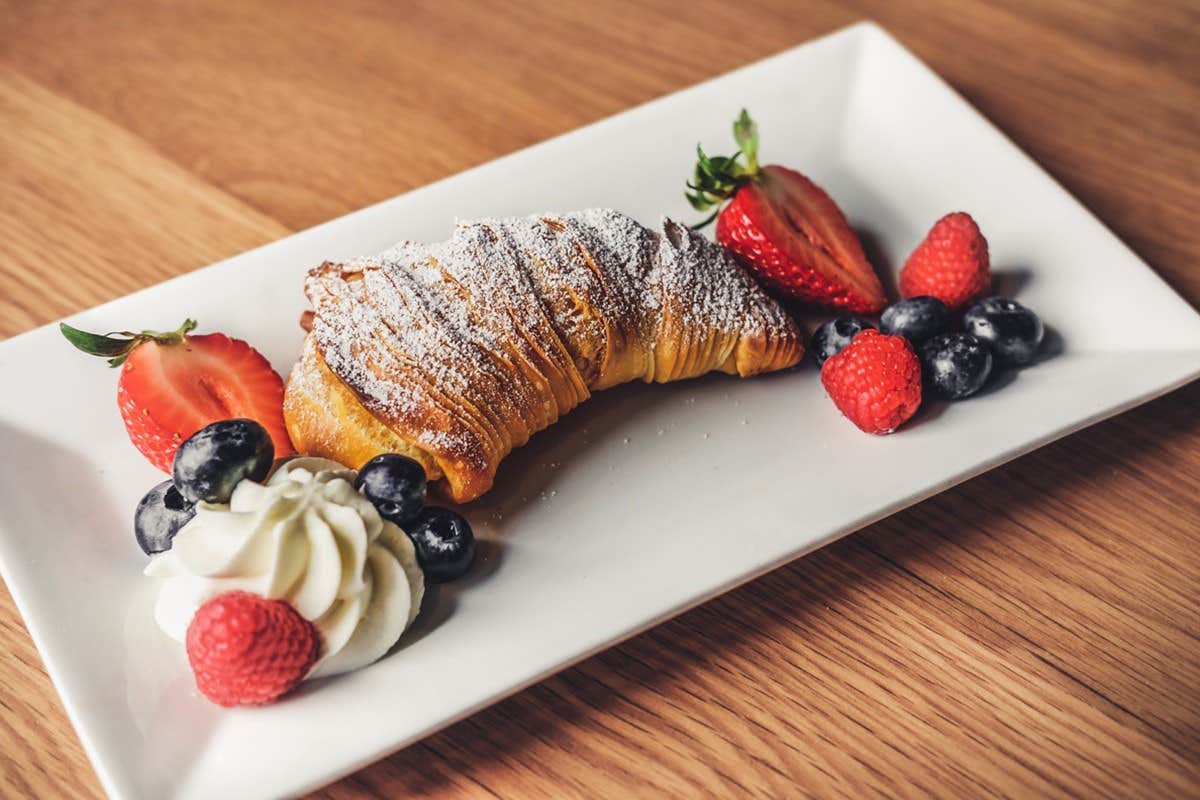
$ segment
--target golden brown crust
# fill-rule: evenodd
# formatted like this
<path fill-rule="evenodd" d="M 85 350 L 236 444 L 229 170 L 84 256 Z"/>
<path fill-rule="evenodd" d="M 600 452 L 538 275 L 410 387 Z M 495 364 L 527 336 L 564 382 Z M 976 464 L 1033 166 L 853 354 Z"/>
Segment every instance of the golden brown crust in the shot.
<path fill-rule="evenodd" d="M 330 371 L 315 344 L 313 337 L 307 336 L 300 357 L 289 376 L 284 402 L 284 411 L 289 435 L 298 452 L 332 459 L 356 469 L 380 453 L 389 452 L 407 455 L 422 463 L 430 480 L 442 478 L 442 470 L 431 455 L 413 446 L 375 417 L 363 406 L 355 392 Z"/>
<path fill-rule="evenodd" d="M 449 241 L 433 246 L 404 243 L 376 258 L 345 264 L 324 264 L 311 271 L 306 289 L 313 305 L 312 330 L 288 383 L 284 414 L 296 448 L 357 467 L 380 452 L 400 452 L 418 459 L 454 500 L 465 503 L 489 489 L 501 459 L 596 391 L 634 379 L 663 382 L 697 376 L 715 370 L 747 376 L 795 365 L 804 351 L 795 323 L 718 246 L 667 220 L 657 233 L 614 211 L 461 223 Z"/>

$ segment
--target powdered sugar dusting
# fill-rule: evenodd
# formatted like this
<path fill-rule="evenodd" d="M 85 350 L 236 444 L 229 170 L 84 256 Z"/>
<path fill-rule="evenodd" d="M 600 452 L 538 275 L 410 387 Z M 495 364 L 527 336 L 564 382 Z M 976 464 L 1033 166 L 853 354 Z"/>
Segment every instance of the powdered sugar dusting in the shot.
<path fill-rule="evenodd" d="M 438 457 L 475 470 L 493 471 L 502 457 L 590 395 L 590 391 L 630 379 L 669 380 L 718 368 L 746 373 L 731 361 L 742 343 L 798 339 L 796 327 L 722 248 L 683 226 L 665 219 L 658 230 L 648 229 L 626 215 L 608 208 L 568 213 L 460 222 L 447 242 L 431 245 L 404 241 L 378 255 L 312 270 L 306 288 L 315 311 L 312 332 L 329 368 L 354 390 L 366 407 L 403 437 Z"/>

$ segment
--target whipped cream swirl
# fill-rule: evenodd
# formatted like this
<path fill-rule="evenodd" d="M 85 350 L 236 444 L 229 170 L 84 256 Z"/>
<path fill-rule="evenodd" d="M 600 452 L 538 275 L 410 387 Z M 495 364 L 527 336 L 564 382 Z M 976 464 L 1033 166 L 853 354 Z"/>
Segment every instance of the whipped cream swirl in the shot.
<path fill-rule="evenodd" d="M 424 579 L 410 539 L 399 527 L 382 519 L 370 501 L 353 487 L 355 472 L 323 458 L 298 458 L 284 463 L 265 485 L 243 479 L 234 490 L 229 505 L 198 504 L 196 516 L 175 536 L 171 549 L 152 558 L 144 574 L 164 579 L 155 610 L 156 623 L 169 635 L 182 642 L 196 610 L 211 597 L 230 590 L 249 591 L 268 598 L 285 600 L 316 627 L 322 642 L 321 654 L 308 677 L 332 675 L 364 667 L 387 653 L 418 614 L 424 591 Z"/>

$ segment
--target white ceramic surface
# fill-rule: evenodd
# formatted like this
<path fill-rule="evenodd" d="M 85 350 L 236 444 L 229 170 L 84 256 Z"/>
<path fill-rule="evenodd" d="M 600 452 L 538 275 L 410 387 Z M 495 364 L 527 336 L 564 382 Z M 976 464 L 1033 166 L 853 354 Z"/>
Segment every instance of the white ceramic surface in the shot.
<path fill-rule="evenodd" d="M 768 569 L 1044 443 L 1183 384 L 1200 373 L 1200 317 L 1069 195 L 886 33 L 865 23 L 455 177 L 76 316 L 72 322 L 86 329 L 174 328 L 185 315 L 252 341 L 285 373 L 298 349 L 303 272 L 322 260 L 375 252 L 401 238 L 442 240 L 455 218 L 613 205 L 652 224 L 662 213 L 695 220 L 681 193 L 698 138 L 714 153 L 729 148 L 729 122 L 744 104 L 759 120 L 764 160 L 793 165 L 814 176 L 877 243 L 886 269 L 893 269 L 939 215 L 969 209 L 989 237 L 995 269 L 1061 336 L 1062 353 L 1022 372 L 1000 390 L 942 409 L 889 438 L 865 437 L 837 414 L 811 368 L 744 382 L 720 376 L 672 386 L 627 386 L 596 397 L 504 463 L 496 489 L 469 510 L 479 535 L 490 543 L 471 578 L 436 595 L 398 651 L 364 671 L 308 685 L 290 699 L 267 709 L 223 711 L 196 696 L 183 655 L 150 621 L 154 581 L 140 576 L 145 560 L 131 537 L 131 509 L 159 476 L 128 444 L 115 409 L 115 373 L 70 349 L 51 325 L 0 344 L 0 559 L 4 575 L 107 791 L 119 798 L 233 798 L 289 795 L 323 784 Z"/>

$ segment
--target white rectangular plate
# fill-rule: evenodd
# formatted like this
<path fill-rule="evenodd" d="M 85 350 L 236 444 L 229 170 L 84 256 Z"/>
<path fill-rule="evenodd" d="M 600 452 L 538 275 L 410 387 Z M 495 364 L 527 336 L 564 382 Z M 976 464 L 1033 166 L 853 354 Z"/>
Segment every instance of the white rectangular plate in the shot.
<path fill-rule="evenodd" d="M 930 413 L 892 437 L 866 437 L 838 415 L 812 367 L 744 382 L 721 376 L 670 386 L 626 386 L 597 396 L 504 463 L 497 487 L 470 510 L 487 548 L 472 577 L 433 596 L 399 650 L 365 671 L 307 685 L 287 701 L 265 709 L 224 711 L 197 696 L 182 652 L 152 626 L 153 584 L 131 534 L 131 512 L 144 490 L 162 478 L 129 447 L 115 408 L 115 375 L 73 351 L 50 325 L 0 345 L 0 559 L 4 575 L 107 791 L 119 798 L 240 798 L 294 794 L 332 780 L 618 641 L 814 548 L 1040 445 L 1183 384 L 1200 373 L 1200 317 L 1078 203 L 883 30 L 865 23 L 479 168 L 76 316 L 84 329 L 174 328 L 185 315 L 253 342 L 285 373 L 298 350 L 303 272 L 320 261 L 376 252 L 400 238 L 434 241 L 447 237 L 456 218 L 613 206 L 652 224 L 663 214 L 694 220 L 681 192 L 698 138 L 716 153 L 728 147 L 730 119 L 745 105 L 759 119 L 764 160 L 798 166 L 828 189 L 853 220 L 879 243 L 886 269 L 894 269 L 940 214 L 969 209 L 988 236 L 997 273 L 1021 277 L 1020 300 L 1040 312 L 1064 343 L 1060 354 L 1022 372 L 1000 390 Z"/>

